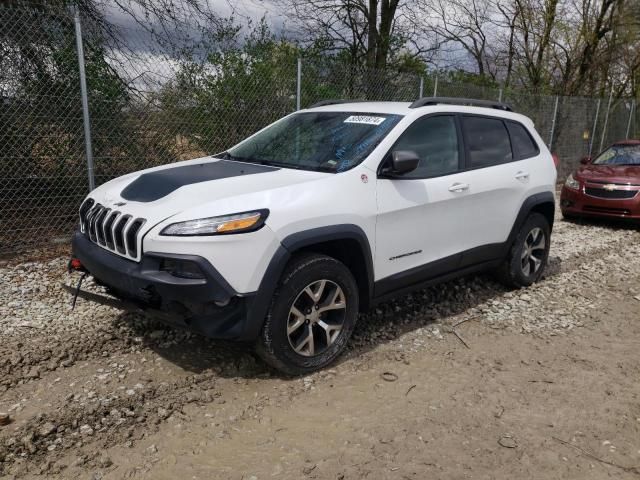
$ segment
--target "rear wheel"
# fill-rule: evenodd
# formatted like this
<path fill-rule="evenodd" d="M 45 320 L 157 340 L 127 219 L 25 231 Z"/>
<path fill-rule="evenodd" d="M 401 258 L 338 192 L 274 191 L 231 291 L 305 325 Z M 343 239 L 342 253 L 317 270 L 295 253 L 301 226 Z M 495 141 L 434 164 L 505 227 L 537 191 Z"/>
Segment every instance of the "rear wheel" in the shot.
<path fill-rule="evenodd" d="M 550 245 L 550 229 L 549 224 L 545 217 L 538 213 L 532 213 L 527 219 L 520 229 L 506 259 L 497 272 L 499 277 L 506 285 L 513 287 L 524 287 L 529 286 L 540 279 L 547 264 Z"/>
<path fill-rule="evenodd" d="M 331 257 L 315 254 L 309 254 L 294 259 L 287 267 L 278 285 L 257 345 L 257 352 L 266 362 L 286 374 L 295 375 L 305 374 L 324 367 L 336 359 L 344 349 L 355 325 L 358 312 L 358 294 L 357 285 L 349 269 L 339 261 Z"/>

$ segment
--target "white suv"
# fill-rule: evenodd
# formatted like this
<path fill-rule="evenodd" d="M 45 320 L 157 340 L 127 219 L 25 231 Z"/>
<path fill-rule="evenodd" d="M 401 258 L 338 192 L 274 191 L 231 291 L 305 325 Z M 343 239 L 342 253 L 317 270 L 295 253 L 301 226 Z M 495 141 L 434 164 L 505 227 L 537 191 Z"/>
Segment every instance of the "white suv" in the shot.
<path fill-rule="evenodd" d="M 494 269 L 509 286 L 527 286 L 539 279 L 547 261 L 554 215 L 556 171 L 552 157 L 530 120 L 500 103 L 461 99 L 427 98 L 411 103 L 326 101 L 282 118 L 222 154 L 136 172 L 113 180 L 94 190 L 80 207 L 80 228 L 73 238 L 73 267 L 89 273 L 113 295 L 210 337 L 255 342 L 260 355 L 271 365 L 289 374 L 301 374 L 326 366 L 342 352 L 353 330 L 358 313 L 391 296 L 472 272 Z M 77 289 L 81 297 L 101 300 Z"/>

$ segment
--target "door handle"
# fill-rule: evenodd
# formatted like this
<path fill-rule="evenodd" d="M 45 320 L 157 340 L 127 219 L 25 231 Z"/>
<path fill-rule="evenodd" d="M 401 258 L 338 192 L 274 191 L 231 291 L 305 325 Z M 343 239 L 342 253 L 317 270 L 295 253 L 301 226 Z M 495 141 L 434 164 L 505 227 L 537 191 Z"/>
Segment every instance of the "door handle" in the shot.
<path fill-rule="evenodd" d="M 526 172 L 520 171 L 515 174 L 515 178 L 519 180 L 524 180 L 528 179 L 530 175 Z"/>
<path fill-rule="evenodd" d="M 451 192 L 456 192 L 456 193 L 468 190 L 469 189 L 469 185 L 467 184 L 459 183 L 455 183 L 450 186 L 448 190 Z"/>

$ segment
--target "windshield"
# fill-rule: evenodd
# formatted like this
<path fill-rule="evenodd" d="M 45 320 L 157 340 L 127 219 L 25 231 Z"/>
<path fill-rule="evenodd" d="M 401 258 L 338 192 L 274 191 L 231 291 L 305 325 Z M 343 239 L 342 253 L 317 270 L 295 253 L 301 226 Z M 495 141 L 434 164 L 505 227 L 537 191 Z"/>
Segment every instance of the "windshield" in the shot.
<path fill-rule="evenodd" d="M 606 150 L 592 162 L 593 164 L 600 165 L 640 165 L 640 145 L 616 145 L 618 146 L 613 146 Z"/>
<path fill-rule="evenodd" d="M 343 112 L 311 112 L 291 115 L 274 124 L 221 155 L 223 158 L 283 167 L 304 169 L 336 173 L 350 169 L 362 162 L 400 120 L 401 115 Z"/>

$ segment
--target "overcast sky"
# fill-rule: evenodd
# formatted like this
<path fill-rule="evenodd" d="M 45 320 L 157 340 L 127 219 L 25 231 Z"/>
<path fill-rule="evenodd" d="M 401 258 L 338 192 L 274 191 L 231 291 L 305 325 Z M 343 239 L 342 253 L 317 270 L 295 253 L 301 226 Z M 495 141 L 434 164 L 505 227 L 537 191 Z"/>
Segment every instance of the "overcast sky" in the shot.
<path fill-rule="evenodd" d="M 113 51 L 114 66 L 123 72 L 141 90 L 153 90 L 173 77 L 178 67 L 177 59 L 150 33 L 151 29 L 157 30 L 151 21 L 143 26 L 138 23 L 144 16 L 141 11 L 136 20 L 129 14 L 124 12 L 112 3 L 107 3 L 106 14 L 109 23 L 117 26 L 124 44 Z M 220 18 L 226 18 L 233 17 L 237 25 L 245 25 L 250 21 L 255 23 L 264 17 L 275 33 L 282 32 L 285 27 L 286 19 L 270 0 L 207 0 L 212 11 Z M 181 34 L 170 32 L 159 36 L 170 36 L 173 45 L 181 43 L 175 39 L 183 38 L 185 34 L 197 39 L 198 32 L 194 24 L 194 29 L 190 32 L 188 27 Z M 188 39 L 184 44 L 189 44 Z"/>
<path fill-rule="evenodd" d="M 161 40 L 164 36 L 171 40 L 171 45 L 193 45 L 193 39 L 199 36 L 196 26 L 191 31 L 188 17 L 182 32 L 178 33 L 171 31 L 160 34 L 160 40 L 148 30 L 154 27 L 152 23 L 141 25 L 129 15 L 116 7 L 110 6 L 107 15 L 110 22 L 121 27 L 121 33 L 127 48 L 115 52 L 118 62 L 135 83 L 149 81 L 150 85 L 164 82 L 172 78 L 178 66 L 178 60 L 182 54 L 172 55 L 170 51 L 161 44 Z M 245 25 L 248 21 L 257 22 L 263 17 L 275 33 L 287 32 L 291 34 L 291 22 L 282 13 L 282 7 L 276 7 L 272 0 L 206 0 L 215 16 L 222 18 L 233 17 L 238 25 Z M 466 56 L 458 48 L 442 52 L 439 62 L 449 65 L 468 62 Z M 144 18 L 141 11 L 137 19 Z M 131 51 L 139 54 L 131 57 Z M 192 39 L 185 40 L 185 34 Z"/>
<path fill-rule="evenodd" d="M 281 8 L 274 6 L 270 0 L 207 0 L 212 11 L 222 18 L 235 17 L 240 24 L 249 19 L 253 21 L 259 21 L 263 16 L 276 31 L 282 29 L 285 22 L 285 16 L 281 14 Z M 135 28 L 140 28 L 136 24 L 135 20 L 128 14 L 124 12 L 115 5 L 106 6 L 107 17 L 111 22 L 122 27 Z"/>

